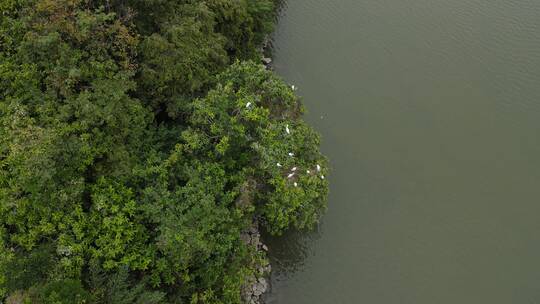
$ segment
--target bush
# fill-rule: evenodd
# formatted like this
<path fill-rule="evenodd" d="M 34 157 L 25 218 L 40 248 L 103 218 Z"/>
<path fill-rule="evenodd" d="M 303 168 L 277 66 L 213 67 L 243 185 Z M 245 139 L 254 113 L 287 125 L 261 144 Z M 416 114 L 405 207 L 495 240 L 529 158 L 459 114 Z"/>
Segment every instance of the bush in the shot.
<path fill-rule="evenodd" d="M 301 229 L 315 225 L 324 209 L 327 190 L 325 158 L 319 152 L 319 136 L 301 120 L 303 108 L 291 88 L 261 65 L 249 60 L 260 58 L 259 45 L 272 28 L 275 4 L 269 0 L 245 1 L 214 0 L 172 1 L 0 0 L 0 220 L 0 301 L 49 303 L 240 303 L 240 288 L 262 258 L 239 238 L 257 216 L 270 232 L 278 234 L 289 228 Z"/>

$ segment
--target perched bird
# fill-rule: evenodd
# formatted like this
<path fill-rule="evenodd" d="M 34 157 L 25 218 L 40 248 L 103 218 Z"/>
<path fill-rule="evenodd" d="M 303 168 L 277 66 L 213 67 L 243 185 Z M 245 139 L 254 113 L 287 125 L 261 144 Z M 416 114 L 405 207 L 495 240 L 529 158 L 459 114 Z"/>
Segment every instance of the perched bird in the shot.
<path fill-rule="evenodd" d="M 297 170 L 297 167 L 293 167 L 291 170 L 292 172 L 293 170 L 293 172 Z"/>
<path fill-rule="evenodd" d="M 294 85 L 291 85 L 291 89 L 294 91 L 298 90 L 296 89 L 298 88 Z"/>
<path fill-rule="evenodd" d="M 252 103 L 251 102 L 247 102 L 246 104 L 246 108 L 249 108 L 250 107 Z"/>
<path fill-rule="evenodd" d="M 292 157 L 294 156 L 294 153 L 290 152 L 287 154 Z"/>
<path fill-rule="evenodd" d="M 317 167 L 317 171 L 320 172 L 321 168 L 319 164 L 317 164 L 316 167 Z"/>
<path fill-rule="evenodd" d="M 292 173 L 287 176 L 288 178 L 292 178 L 295 174 L 296 173 Z"/>
<path fill-rule="evenodd" d="M 282 166 L 279 162 L 275 165 L 278 167 L 282 167 Z"/>
<path fill-rule="evenodd" d="M 290 131 L 288 123 L 286 126 L 286 130 L 287 134 L 290 134 Z"/>

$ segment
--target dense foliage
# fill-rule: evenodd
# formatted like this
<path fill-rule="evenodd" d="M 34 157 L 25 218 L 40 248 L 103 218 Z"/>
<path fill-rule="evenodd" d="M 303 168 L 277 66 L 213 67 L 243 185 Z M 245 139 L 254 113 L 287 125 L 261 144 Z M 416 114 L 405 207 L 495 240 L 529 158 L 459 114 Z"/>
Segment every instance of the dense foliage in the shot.
<path fill-rule="evenodd" d="M 256 62 L 260 55 L 259 46 L 272 27 L 275 8 L 272 0 L 0 0 L 0 303 L 240 303 L 240 288 L 262 256 L 241 240 L 241 233 L 257 218 L 270 233 L 278 234 L 289 228 L 308 228 L 316 223 L 325 206 L 327 186 L 324 176 L 328 167 L 318 149 L 320 137 L 301 120 L 302 106 L 291 88 Z"/>

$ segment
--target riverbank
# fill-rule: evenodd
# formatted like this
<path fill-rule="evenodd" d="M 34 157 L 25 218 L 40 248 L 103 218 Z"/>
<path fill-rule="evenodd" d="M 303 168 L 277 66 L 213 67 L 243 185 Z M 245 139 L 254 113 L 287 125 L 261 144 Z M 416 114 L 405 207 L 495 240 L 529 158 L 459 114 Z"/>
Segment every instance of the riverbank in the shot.
<path fill-rule="evenodd" d="M 255 267 L 254 275 L 250 276 L 241 291 L 242 301 L 246 304 L 260 304 L 264 303 L 263 299 L 263 295 L 269 291 L 270 287 L 269 278 L 271 274 L 271 266 L 267 258 L 268 247 L 262 242 L 261 237 L 259 222 L 257 218 L 254 218 L 251 227 L 242 233 L 241 238 L 244 243 L 252 248 L 258 255 L 263 257 Z M 272 61 L 269 48 L 270 43 L 269 37 L 266 37 L 260 49 L 261 55 L 261 63 L 265 66 L 267 70 L 271 70 L 271 65 Z"/>
<path fill-rule="evenodd" d="M 271 266 L 266 256 L 268 248 L 261 240 L 261 235 L 259 229 L 259 225 L 257 220 L 255 220 L 250 228 L 242 233 L 241 238 L 245 244 L 246 244 L 256 251 L 258 255 L 263 257 L 257 265 L 255 265 L 255 270 L 253 275 L 249 277 L 241 292 L 243 302 L 247 304 L 263 304 L 262 297 L 269 289 L 269 281 L 268 279 L 271 272 Z"/>
<path fill-rule="evenodd" d="M 38 304 L 57 303 L 145 303 L 149 304 L 186 303 L 242 304 L 242 288 L 251 287 L 244 294 L 248 301 L 257 302 L 268 287 L 264 274 L 269 273 L 258 227 L 250 225 L 256 216 L 262 230 L 278 236 L 289 229 L 303 229 L 313 226 L 325 209 L 328 181 L 308 173 L 316 165 L 326 167 L 326 158 L 319 151 L 320 136 L 302 119 L 303 108 L 292 87 L 260 64 L 264 39 L 272 30 L 275 19 L 274 0 L 203 2 L 160 1 L 159 6 L 152 2 L 124 1 L 105 6 L 96 2 L 39 0 L 35 3 L 1 1 L 0 41 L 6 42 L 1 52 L 0 112 L 0 155 L 0 257 L 0 303 L 24 295 L 24 301 Z M 249 247 L 239 239 L 246 228 L 244 236 Z"/>

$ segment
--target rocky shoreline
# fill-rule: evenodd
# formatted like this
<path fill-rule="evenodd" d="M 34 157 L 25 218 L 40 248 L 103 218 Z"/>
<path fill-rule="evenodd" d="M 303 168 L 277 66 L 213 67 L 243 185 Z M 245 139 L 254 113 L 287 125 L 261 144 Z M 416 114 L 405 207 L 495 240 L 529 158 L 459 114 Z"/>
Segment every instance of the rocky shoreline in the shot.
<path fill-rule="evenodd" d="M 264 304 L 263 295 L 270 289 L 269 278 L 271 271 L 271 266 L 265 258 L 256 268 L 255 274 L 249 277 L 241 292 L 242 301 L 246 304 Z M 266 258 L 268 248 L 261 240 L 258 221 L 255 219 L 253 222 L 251 227 L 242 233 L 241 238 L 247 245 L 251 246 L 259 253 Z M 261 63 L 269 70 L 271 70 L 272 57 L 264 55 L 269 53 L 270 40 L 268 36 L 261 46 L 260 52 L 261 54 Z"/>
<path fill-rule="evenodd" d="M 241 292 L 243 302 L 247 304 L 262 304 L 263 300 L 262 298 L 263 294 L 269 290 L 269 282 L 268 278 L 271 271 L 271 266 L 267 260 L 263 259 L 259 264 L 255 266 L 256 271 L 247 281 Z M 241 237 L 244 242 L 253 248 L 262 255 L 265 256 L 268 249 L 266 245 L 262 243 L 258 222 L 255 220 L 251 227 L 242 233 Z"/>
<path fill-rule="evenodd" d="M 250 277 L 242 289 L 241 295 L 244 304 L 264 304 L 263 295 L 270 290 L 270 282 L 269 278 L 271 273 L 271 266 L 266 257 L 267 257 L 268 247 L 262 242 L 257 219 L 254 219 L 252 226 L 241 234 L 243 242 L 253 247 L 259 254 L 265 258 L 256 268 L 255 274 Z M 260 46 L 261 62 L 267 70 L 272 70 L 271 43 L 270 37 L 268 35 Z"/>

